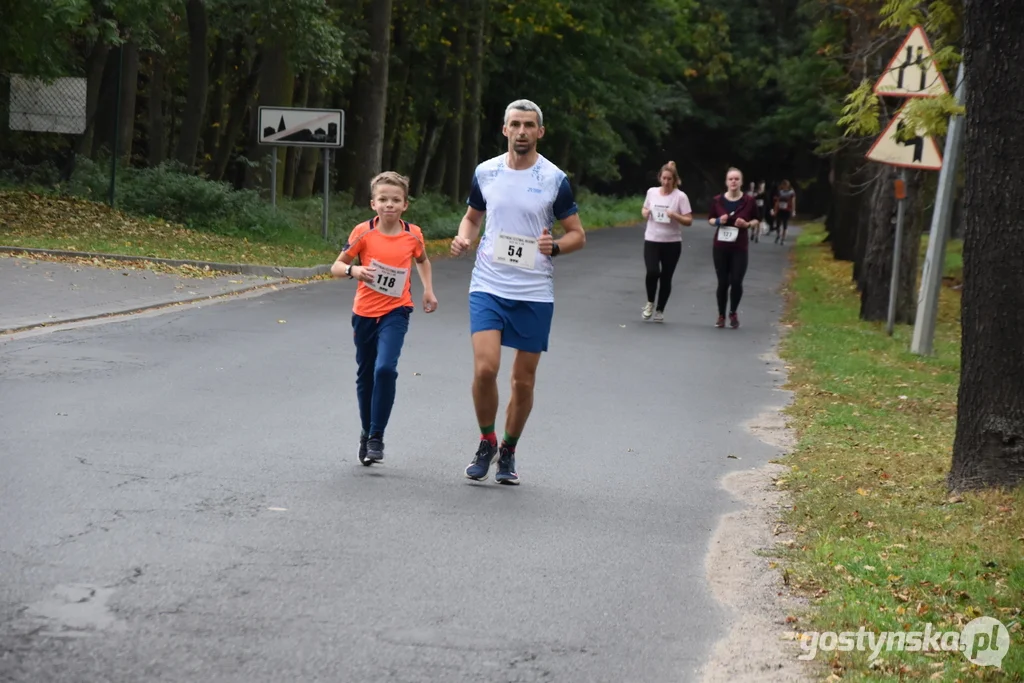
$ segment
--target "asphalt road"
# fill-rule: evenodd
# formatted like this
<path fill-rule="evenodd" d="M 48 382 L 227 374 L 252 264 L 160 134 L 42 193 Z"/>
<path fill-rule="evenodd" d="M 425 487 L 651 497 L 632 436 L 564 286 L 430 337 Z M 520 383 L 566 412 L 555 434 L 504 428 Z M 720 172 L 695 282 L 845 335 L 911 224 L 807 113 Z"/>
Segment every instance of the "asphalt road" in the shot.
<path fill-rule="evenodd" d="M 739 330 L 717 329 L 709 231 L 695 229 L 684 250 L 664 324 L 643 323 L 642 230 L 634 228 L 593 232 L 585 250 L 557 261 L 555 321 L 550 351 L 541 362 L 533 414 L 518 448 L 519 488 L 469 482 L 461 476 L 478 438 L 469 390 L 472 369 L 466 299 L 471 260 L 435 263 L 439 312 L 414 315 L 399 368 L 399 390 L 383 465 L 365 469 L 355 460 L 358 430 L 350 325 L 352 282 L 322 282 L 226 302 L 0 342 L 0 680 L 43 682 L 483 681 L 660 682 L 693 680 L 715 641 L 726 632 L 726 616 L 708 591 L 703 558 L 718 516 L 733 508 L 716 481 L 732 469 L 758 467 L 777 453 L 744 431 L 741 423 L 776 403 L 777 377 L 761 356 L 773 346 L 781 303 L 778 291 L 788 249 L 769 243 L 753 244 Z M 499 382 L 505 406 L 511 352 L 506 351 Z"/>

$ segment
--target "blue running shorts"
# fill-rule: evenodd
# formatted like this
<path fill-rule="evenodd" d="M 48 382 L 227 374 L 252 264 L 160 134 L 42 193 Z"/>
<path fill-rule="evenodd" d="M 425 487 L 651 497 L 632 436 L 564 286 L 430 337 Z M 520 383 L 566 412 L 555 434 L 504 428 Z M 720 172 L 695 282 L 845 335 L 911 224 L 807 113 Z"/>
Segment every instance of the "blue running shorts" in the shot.
<path fill-rule="evenodd" d="M 483 292 L 471 292 L 469 296 L 469 304 L 471 335 L 481 331 L 496 330 L 501 331 L 501 344 L 524 352 L 539 353 L 547 351 L 554 306 L 553 302 L 536 302 L 511 300 Z"/>

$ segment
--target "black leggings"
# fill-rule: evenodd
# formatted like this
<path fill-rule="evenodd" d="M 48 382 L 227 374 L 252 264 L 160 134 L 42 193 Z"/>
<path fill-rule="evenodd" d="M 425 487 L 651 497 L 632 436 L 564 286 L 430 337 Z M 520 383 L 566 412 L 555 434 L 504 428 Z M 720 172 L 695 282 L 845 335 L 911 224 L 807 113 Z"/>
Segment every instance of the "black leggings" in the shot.
<path fill-rule="evenodd" d="M 717 301 L 720 316 L 724 316 L 726 307 L 727 299 L 731 299 L 730 313 L 736 312 L 743 293 L 743 281 L 748 265 L 748 252 L 718 247 L 713 247 L 713 254 L 714 264 L 718 280 L 717 295 Z"/>
<path fill-rule="evenodd" d="M 790 211 L 786 210 L 781 210 L 777 212 L 776 222 L 781 228 L 781 232 L 785 232 L 788 228 L 788 223 L 791 213 Z"/>
<path fill-rule="evenodd" d="M 644 259 L 646 267 L 646 281 L 647 301 L 654 302 L 657 290 L 657 298 L 656 311 L 663 311 L 671 293 L 672 278 L 681 255 L 681 242 L 655 242 L 644 240 Z"/>

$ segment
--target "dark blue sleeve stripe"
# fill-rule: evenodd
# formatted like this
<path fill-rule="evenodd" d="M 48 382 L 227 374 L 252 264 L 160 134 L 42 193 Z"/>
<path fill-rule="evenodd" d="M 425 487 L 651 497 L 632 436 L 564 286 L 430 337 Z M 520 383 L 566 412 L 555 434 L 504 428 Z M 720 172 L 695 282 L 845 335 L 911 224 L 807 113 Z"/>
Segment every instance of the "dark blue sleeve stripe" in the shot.
<path fill-rule="evenodd" d="M 563 220 L 574 214 L 578 213 L 578 207 L 575 201 L 573 193 L 567 177 L 563 177 L 553 204 L 553 211 L 554 215 L 557 220 Z"/>
<path fill-rule="evenodd" d="M 486 211 L 486 202 L 483 196 L 475 173 L 472 179 L 467 205 L 479 211 Z"/>

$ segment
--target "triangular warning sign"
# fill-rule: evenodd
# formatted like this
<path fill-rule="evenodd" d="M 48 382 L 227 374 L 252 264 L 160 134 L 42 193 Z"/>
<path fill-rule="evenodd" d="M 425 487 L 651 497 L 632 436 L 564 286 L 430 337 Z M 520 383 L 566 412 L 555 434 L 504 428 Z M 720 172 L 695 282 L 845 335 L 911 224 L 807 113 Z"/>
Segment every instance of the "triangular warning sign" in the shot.
<path fill-rule="evenodd" d="M 942 166 L 942 157 L 934 138 L 923 134 L 906 141 L 898 140 L 897 135 L 906 125 L 903 106 L 901 107 L 882 134 L 878 137 L 866 156 L 870 160 L 895 166 L 921 170 L 940 170 Z"/>
<path fill-rule="evenodd" d="M 947 84 L 933 57 L 934 53 L 922 27 L 918 26 L 912 29 L 875 84 L 874 93 L 881 96 L 902 97 L 933 97 L 950 93 Z"/>

